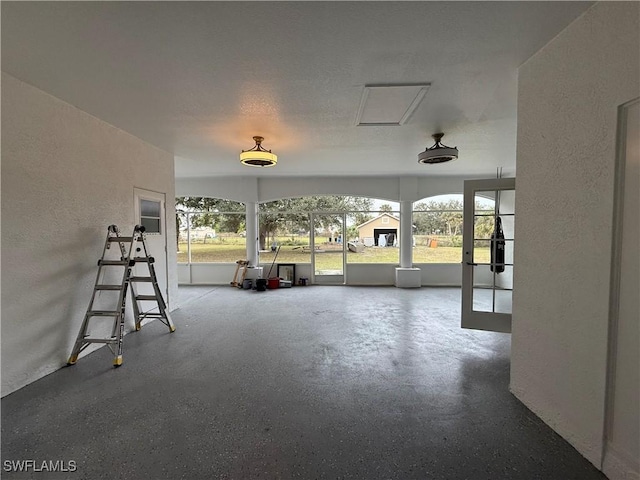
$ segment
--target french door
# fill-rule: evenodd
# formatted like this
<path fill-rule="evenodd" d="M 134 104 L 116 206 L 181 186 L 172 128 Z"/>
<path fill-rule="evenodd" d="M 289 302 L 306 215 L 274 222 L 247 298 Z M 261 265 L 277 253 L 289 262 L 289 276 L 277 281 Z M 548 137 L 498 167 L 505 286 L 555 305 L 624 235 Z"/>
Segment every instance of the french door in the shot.
<path fill-rule="evenodd" d="M 513 265 L 515 215 L 515 177 L 501 179 L 469 180 L 464 183 L 463 255 L 462 302 L 462 312 L 461 327 L 466 328 L 511 333 L 511 323 L 514 263 Z"/>
<path fill-rule="evenodd" d="M 313 283 L 324 285 L 345 284 L 345 267 L 346 261 L 345 252 L 345 243 L 346 233 L 345 229 L 346 219 L 344 213 L 313 213 L 311 217 L 311 236 Z"/>

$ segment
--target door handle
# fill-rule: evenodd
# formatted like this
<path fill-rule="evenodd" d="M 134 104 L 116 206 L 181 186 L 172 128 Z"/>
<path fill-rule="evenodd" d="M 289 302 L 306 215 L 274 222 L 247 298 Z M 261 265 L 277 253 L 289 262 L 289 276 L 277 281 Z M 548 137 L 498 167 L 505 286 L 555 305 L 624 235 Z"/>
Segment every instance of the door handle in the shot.
<path fill-rule="evenodd" d="M 468 265 L 473 266 L 478 266 L 478 264 L 477 263 L 469 262 L 464 262 Z"/>

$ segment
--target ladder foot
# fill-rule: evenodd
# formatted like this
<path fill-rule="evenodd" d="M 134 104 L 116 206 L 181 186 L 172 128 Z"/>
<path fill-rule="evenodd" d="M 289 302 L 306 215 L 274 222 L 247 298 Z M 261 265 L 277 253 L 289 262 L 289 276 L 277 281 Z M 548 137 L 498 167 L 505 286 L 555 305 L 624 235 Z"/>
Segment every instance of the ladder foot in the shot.
<path fill-rule="evenodd" d="M 76 355 L 72 355 L 69 359 L 67 363 L 68 366 L 74 365 L 77 361 L 78 356 Z"/>
<path fill-rule="evenodd" d="M 174 333 L 176 330 L 175 326 L 170 326 L 169 329 L 170 329 L 170 333 Z"/>
<path fill-rule="evenodd" d="M 138 331 L 142 330 L 141 329 L 141 325 L 140 324 L 136 324 L 135 326 L 135 330 Z"/>
<path fill-rule="evenodd" d="M 123 360 L 122 356 L 118 356 L 114 358 L 114 360 L 113 364 L 116 368 L 122 365 Z"/>

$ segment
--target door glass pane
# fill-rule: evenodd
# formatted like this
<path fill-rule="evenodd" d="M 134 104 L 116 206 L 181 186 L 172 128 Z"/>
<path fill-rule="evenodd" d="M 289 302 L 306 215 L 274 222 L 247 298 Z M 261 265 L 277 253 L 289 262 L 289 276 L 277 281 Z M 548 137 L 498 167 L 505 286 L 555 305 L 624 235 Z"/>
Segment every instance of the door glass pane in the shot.
<path fill-rule="evenodd" d="M 512 290 L 506 290 L 477 287 L 473 289 L 473 310 L 479 312 L 503 313 L 512 314 Z"/>
<path fill-rule="evenodd" d="M 315 259 L 315 275 L 343 275 L 343 260 L 342 252 L 339 252 L 320 248 L 315 251 L 316 256 Z"/>
<path fill-rule="evenodd" d="M 495 273 L 495 278 L 494 283 L 498 288 L 507 289 L 513 289 L 513 266 L 505 266 L 503 272 L 499 273 Z"/>
<path fill-rule="evenodd" d="M 474 216 L 474 237 L 476 240 L 481 239 L 490 239 L 494 229 L 494 215 L 482 214 Z"/>
<path fill-rule="evenodd" d="M 497 289 L 495 292 L 495 304 L 494 311 L 497 313 L 501 313 L 512 314 L 512 290 L 501 290 Z"/>
<path fill-rule="evenodd" d="M 505 264 L 508 265 L 513 265 L 514 253 L 514 241 L 512 240 L 505 240 Z"/>
<path fill-rule="evenodd" d="M 494 213 L 496 193 L 495 191 L 484 191 L 480 192 L 476 192 L 475 197 L 475 215 L 486 214 L 493 215 Z"/>
<path fill-rule="evenodd" d="M 515 217 L 512 215 L 500 215 L 501 222 L 505 239 L 513 240 L 514 236 L 514 231 Z"/>
<path fill-rule="evenodd" d="M 140 208 L 141 216 L 146 217 L 161 217 L 161 205 L 159 201 L 155 201 L 142 199 L 140 201 Z"/>
<path fill-rule="evenodd" d="M 493 290 L 484 288 L 473 288 L 473 311 L 482 312 L 493 312 Z"/>
<path fill-rule="evenodd" d="M 140 220 L 140 224 L 145 228 L 146 233 L 160 233 L 160 218 L 152 218 L 142 217 Z"/>
<path fill-rule="evenodd" d="M 473 266 L 473 286 L 476 287 L 492 288 L 493 284 L 493 274 L 490 269 L 488 264 L 484 265 Z"/>
<path fill-rule="evenodd" d="M 501 215 L 513 215 L 515 212 L 515 190 L 504 190 L 499 192 L 499 204 L 498 213 Z"/>
<path fill-rule="evenodd" d="M 491 237 L 494 231 L 495 218 L 494 205 L 495 192 L 487 191 L 489 192 L 480 192 L 475 195 L 474 231 L 473 234 L 474 241 L 473 246 L 473 259 L 474 263 L 483 264 L 488 264 L 490 261 Z"/>
<path fill-rule="evenodd" d="M 479 264 L 489 264 L 490 260 L 490 250 L 491 240 L 475 240 L 474 243 L 473 259 L 474 263 Z"/>
<path fill-rule="evenodd" d="M 140 199 L 140 217 L 139 224 L 145 227 L 147 234 L 157 234 L 161 233 L 161 202 L 153 200 Z"/>

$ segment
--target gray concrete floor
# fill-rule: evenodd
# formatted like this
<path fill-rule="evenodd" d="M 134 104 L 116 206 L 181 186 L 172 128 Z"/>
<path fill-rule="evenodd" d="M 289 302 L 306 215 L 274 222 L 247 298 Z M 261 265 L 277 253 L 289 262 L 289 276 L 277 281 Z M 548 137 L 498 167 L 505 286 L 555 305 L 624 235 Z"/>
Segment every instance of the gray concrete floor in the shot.
<path fill-rule="evenodd" d="M 3 473 L 2 478 L 141 479 L 349 478 L 360 479 L 603 479 L 603 475 L 508 392 L 510 341 L 509 335 L 459 329 L 460 293 L 458 289 L 398 289 L 391 287 L 326 287 L 310 286 L 261 292 L 239 290 L 228 287 L 181 289 L 181 308 L 172 314 L 178 330 L 172 334 L 157 320 L 125 338 L 124 366 L 112 369 L 110 352 L 104 348 L 2 399 L 2 468 L 8 460 L 73 460 L 78 466 L 74 473 Z"/>

